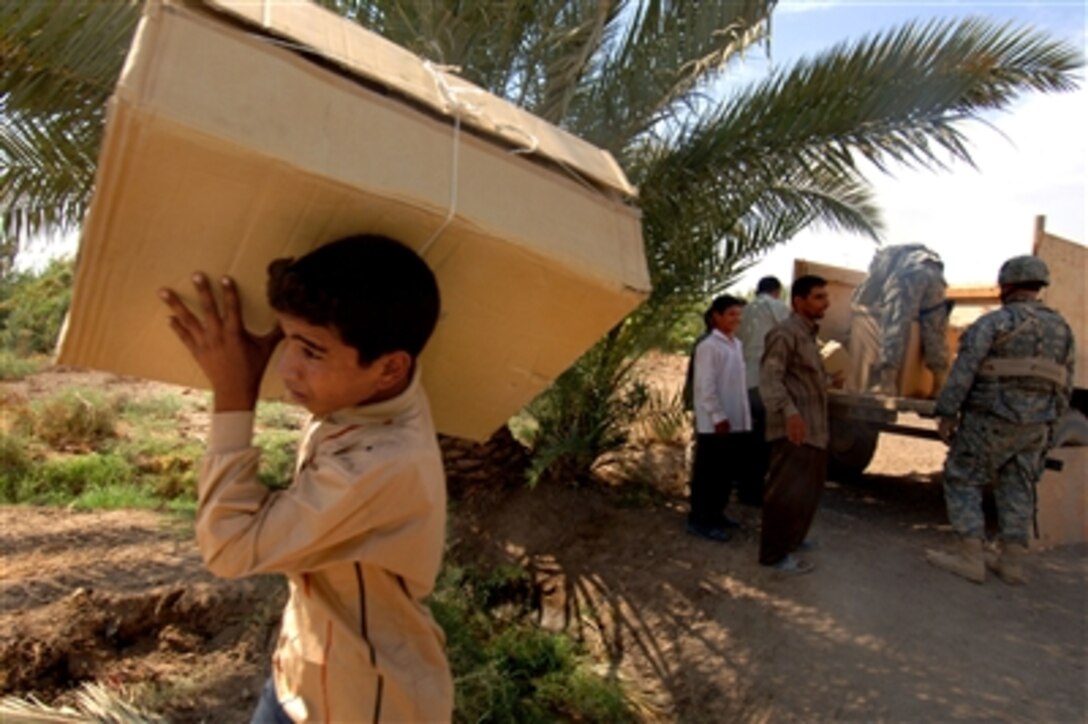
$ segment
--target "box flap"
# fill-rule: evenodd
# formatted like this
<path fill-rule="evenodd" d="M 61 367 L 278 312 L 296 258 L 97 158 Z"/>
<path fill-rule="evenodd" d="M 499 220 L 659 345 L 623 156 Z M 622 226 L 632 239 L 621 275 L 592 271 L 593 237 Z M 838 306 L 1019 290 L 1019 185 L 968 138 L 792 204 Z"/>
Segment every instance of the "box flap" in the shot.
<path fill-rule="evenodd" d="M 295 0 L 203 0 L 206 5 L 244 21 L 256 31 L 281 38 L 318 54 L 350 73 L 388 88 L 444 115 L 460 114 L 462 123 L 528 152 L 551 160 L 631 198 L 638 193 L 610 154 L 457 76 L 452 70 L 429 62 L 377 34 L 312 3 Z"/>

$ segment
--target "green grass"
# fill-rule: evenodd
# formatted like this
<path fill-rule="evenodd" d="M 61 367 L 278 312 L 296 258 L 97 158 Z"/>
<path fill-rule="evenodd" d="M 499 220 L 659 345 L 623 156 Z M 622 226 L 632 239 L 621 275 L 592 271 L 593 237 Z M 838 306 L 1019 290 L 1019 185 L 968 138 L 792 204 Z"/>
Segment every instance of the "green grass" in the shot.
<path fill-rule="evenodd" d="M 307 417 L 306 411 L 299 407 L 286 403 L 271 401 L 260 401 L 257 406 L 256 413 L 256 421 L 258 426 L 267 429 L 300 430 Z"/>
<path fill-rule="evenodd" d="M 176 425 L 178 415 L 186 408 L 186 401 L 179 393 L 169 393 L 146 397 L 126 399 L 119 403 L 119 413 L 128 423 L 141 428 L 159 428 Z"/>
<path fill-rule="evenodd" d="M 540 427 L 539 423 L 527 410 L 523 409 L 517 413 L 507 421 L 507 425 L 514 439 L 526 446 L 531 447 L 535 441 L 540 431 Z"/>
<path fill-rule="evenodd" d="M 0 348 L 14 351 L 24 355 L 50 353 L 55 345 L 62 322 L 70 303 L 74 263 L 72 259 L 55 259 L 41 272 L 24 271 L 11 273 L 0 278 Z"/>
<path fill-rule="evenodd" d="M 255 434 L 254 443 L 262 452 L 258 477 L 269 488 L 280 489 L 288 487 L 293 477 L 299 433 L 293 430 L 269 429 Z"/>
<path fill-rule="evenodd" d="M 19 380 L 36 373 L 48 366 L 48 358 L 38 355 L 29 357 L 16 354 L 10 350 L 0 349 L 0 381 L 6 381 Z"/>
<path fill-rule="evenodd" d="M 534 722 L 575 721 L 628 722 L 636 719 L 619 683 L 593 673 L 584 654 L 569 637 L 540 629 L 532 620 L 532 587 L 526 572 L 517 566 L 505 566 L 489 571 L 470 566 L 445 565 L 430 601 L 431 610 L 447 636 L 447 651 L 455 680 L 455 722 Z"/>
<path fill-rule="evenodd" d="M 202 400 L 177 393 L 167 393 L 148 397 L 127 399 L 119 404 L 119 418 L 124 424 L 125 434 L 105 445 L 105 449 L 126 459 L 135 468 L 137 488 L 162 502 L 178 500 L 194 500 L 196 495 L 196 480 L 199 463 L 204 453 L 204 441 L 179 436 L 177 429 L 178 420 L 186 411 L 200 408 Z M 142 503 L 137 507 L 148 507 Z"/>
<path fill-rule="evenodd" d="M 572 670 L 546 675 L 537 683 L 536 697 L 546 708 L 559 713 L 561 719 L 568 720 L 607 723 L 634 722 L 637 718 L 619 683 L 600 676 L 583 665 Z"/>
<path fill-rule="evenodd" d="M 14 431 L 0 439 L 0 500 L 8 502 L 112 508 L 123 507 L 164 507 L 169 503 L 182 512 L 191 511 L 196 495 L 196 479 L 204 448 L 204 441 L 182 438 L 177 431 L 178 417 L 201 407 L 201 399 L 173 393 L 142 398 L 107 397 L 97 390 L 71 387 L 25 406 L 15 413 Z M 271 488 L 285 488 L 292 478 L 302 416 L 297 409 L 280 403 L 262 405 L 265 428 L 256 435 L 255 444 L 263 450 L 259 478 Z M 37 454 L 27 452 L 40 448 Z"/>
<path fill-rule="evenodd" d="M 194 498 L 178 498 L 165 502 L 165 510 L 185 520 L 193 520 L 196 516 L 197 500 Z"/>
<path fill-rule="evenodd" d="M 17 501 L 20 482 L 30 473 L 33 466 L 32 456 L 28 453 L 29 441 L 22 436 L 0 432 L 0 502 L 10 503 Z"/>
<path fill-rule="evenodd" d="M 181 439 L 160 433 L 153 433 L 145 429 L 132 437 L 120 440 L 108 449 L 129 461 L 135 469 L 140 485 L 164 500 L 171 500 L 180 497 L 195 497 L 197 469 L 204 452 L 204 444 L 196 440 Z"/>
<path fill-rule="evenodd" d="M 15 485 L 15 502 L 45 505 L 68 505 L 90 490 L 133 486 L 135 471 L 126 460 L 114 454 L 89 453 L 89 454 L 48 459 L 30 469 Z"/>
<path fill-rule="evenodd" d="M 147 509 L 159 509 L 162 505 L 162 500 L 150 491 L 137 485 L 121 483 L 117 484 L 95 485 L 85 489 L 71 501 L 70 506 L 76 509 L 83 510 Z"/>

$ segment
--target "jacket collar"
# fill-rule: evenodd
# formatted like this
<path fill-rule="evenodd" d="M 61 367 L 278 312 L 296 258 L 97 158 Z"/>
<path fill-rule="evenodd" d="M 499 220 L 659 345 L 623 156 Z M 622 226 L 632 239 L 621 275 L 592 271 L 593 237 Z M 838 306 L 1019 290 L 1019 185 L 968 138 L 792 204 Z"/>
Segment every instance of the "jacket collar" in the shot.
<path fill-rule="evenodd" d="M 796 312 L 791 312 L 791 316 L 795 321 L 794 323 L 806 331 L 814 337 L 817 335 L 819 327 L 818 323 Z"/>
<path fill-rule="evenodd" d="M 715 328 L 711 332 L 711 336 L 718 340 L 725 342 L 730 342 L 734 340 L 735 336 L 731 338 L 723 333 L 719 330 Z"/>
<path fill-rule="evenodd" d="M 395 419 L 415 412 L 419 407 L 423 396 L 420 365 L 417 359 L 408 387 L 397 396 L 380 402 L 341 409 L 327 415 L 324 420 L 330 423 L 340 425 L 355 425 L 369 423 L 385 424 Z"/>

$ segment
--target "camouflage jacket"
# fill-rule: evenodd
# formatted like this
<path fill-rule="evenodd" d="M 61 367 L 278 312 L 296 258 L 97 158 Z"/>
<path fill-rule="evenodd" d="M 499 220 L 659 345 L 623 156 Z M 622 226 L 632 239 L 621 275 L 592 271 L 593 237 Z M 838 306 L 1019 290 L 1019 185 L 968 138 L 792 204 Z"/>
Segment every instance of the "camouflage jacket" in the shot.
<path fill-rule="evenodd" d="M 868 275 L 856 288 L 852 297 L 852 304 L 866 309 L 879 320 L 882 334 L 879 367 L 903 367 L 912 322 L 918 321 L 926 366 L 933 371 L 948 370 L 948 348 L 946 337 L 948 314 L 943 264 L 937 254 L 921 244 L 906 244 L 886 247 L 878 251 L 871 262 Z"/>
<path fill-rule="evenodd" d="M 998 309 L 984 315 L 969 327 L 961 337 L 958 354 L 936 404 L 937 417 L 952 417 L 965 410 L 981 412 L 1015 423 L 1050 423 L 1060 417 L 1068 406 L 1073 384 L 1074 342 L 1072 331 L 1061 315 L 1038 301 L 1014 298 Z M 990 360 L 1011 360 L 1029 358 L 1043 359 L 1061 366 L 1066 370 L 1064 384 L 1035 376 L 993 375 L 984 373 L 984 365 Z"/>

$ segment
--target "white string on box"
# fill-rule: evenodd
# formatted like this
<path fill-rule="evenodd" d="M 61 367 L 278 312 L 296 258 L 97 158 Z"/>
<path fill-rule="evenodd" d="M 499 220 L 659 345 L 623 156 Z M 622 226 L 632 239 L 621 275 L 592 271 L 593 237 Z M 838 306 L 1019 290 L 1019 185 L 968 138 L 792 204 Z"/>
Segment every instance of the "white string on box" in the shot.
<path fill-rule="evenodd" d="M 446 107 L 446 112 L 452 114 L 454 118 L 451 159 L 450 198 L 446 215 L 439 226 L 421 247 L 418 253 L 421 257 L 425 257 L 426 253 L 452 221 L 455 215 L 458 201 L 461 120 L 464 115 L 479 117 L 482 113 L 480 108 L 460 96 L 483 92 L 476 87 L 460 88 L 452 88 L 446 78 L 445 72 L 458 70 L 449 66 L 438 66 L 428 60 L 423 60 L 423 67 L 431 77 Z"/>
<path fill-rule="evenodd" d="M 431 77 L 445 105 L 445 111 L 453 116 L 453 128 L 451 162 L 450 200 L 445 217 L 439 226 L 421 247 L 418 253 L 422 258 L 452 221 L 456 213 L 458 200 L 461 125 L 463 117 L 484 118 L 485 114 L 480 107 L 466 100 L 461 96 L 484 93 L 483 89 L 473 86 L 456 88 L 451 86 L 446 77 L 446 72 L 458 72 L 460 67 L 435 64 L 428 60 L 423 60 L 423 67 Z M 533 154 L 539 149 L 539 138 L 523 128 L 509 123 L 491 124 L 497 132 L 509 138 L 510 134 L 522 136 L 526 142 L 524 147 L 510 149 L 511 154 Z M 317 52 L 311 47 L 268 35 L 252 34 L 256 38 L 269 44 L 307 53 Z M 556 159 L 557 164 L 573 178 L 589 190 L 596 190 L 583 177 Z M 271 29 L 271 2 L 264 0 L 262 7 L 262 23 L 266 29 Z M 346 63 L 345 59 L 337 59 L 342 63 Z"/>

